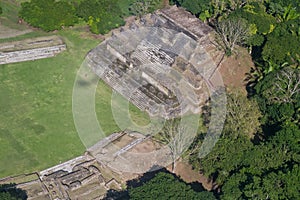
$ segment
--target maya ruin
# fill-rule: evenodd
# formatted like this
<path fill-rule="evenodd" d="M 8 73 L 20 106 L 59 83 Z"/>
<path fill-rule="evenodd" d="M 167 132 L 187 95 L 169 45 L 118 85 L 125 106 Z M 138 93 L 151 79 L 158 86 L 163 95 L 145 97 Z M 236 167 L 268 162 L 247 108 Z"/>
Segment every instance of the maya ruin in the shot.
<path fill-rule="evenodd" d="M 143 111 L 147 111 L 150 116 L 160 116 L 166 118 L 174 118 L 189 112 L 196 113 L 201 112 L 201 107 L 208 100 L 210 87 L 214 87 L 209 80 L 216 66 L 214 62 L 205 49 L 205 45 L 209 44 L 208 39 L 211 28 L 184 10 L 174 6 L 167 9 L 163 9 L 155 13 L 142 18 L 139 22 L 131 24 L 128 30 L 121 28 L 119 32 L 113 32 L 112 36 L 103 42 L 89 53 L 87 57 L 87 61 L 90 68 L 103 80 L 116 91 Z"/>
<path fill-rule="evenodd" d="M 218 58 L 218 51 L 209 42 L 209 36 L 212 29 L 183 9 L 175 6 L 157 11 L 129 24 L 127 29 L 122 27 L 116 31 L 107 39 L 88 53 L 86 60 L 91 70 L 116 91 L 143 111 L 147 112 L 151 116 L 159 116 L 165 118 L 175 118 L 187 113 L 200 113 L 202 107 L 209 98 L 209 92 L 219 85 L 211 82 L 216 65 L 215 61 L 211 58 L 211 54 Z M 1 184 L 16 182 L 18 187 L 27 191 L 29 200 L 40 200 L 49 199 L 53 200 L 74 199 L 102 199 L 109 189 L 120 190 L 127 181 L 139 177 L 140 174 L 125 173 L 114 168 L 126 157 L 128 166 L 134 166 L 133 159 L 130 153 L 150 152 L 162 147 L 149 137 L 133 131 L 123 131 L 111 135 L 103 139 L 88 149 L 84 155 L 40 172 L 2 179 Z M 59 38 L 50 38 L 54 47 L 41 47 L 33 50 L 22 50 L 18 60 L 11 60 L 7 55 L 15 52 L 3 53 L 1 63 L 22 61 L 51 56 L 67 48 Z M 145 171 L 154 165 L 145 159 L 143 168 Z M 49 45 L 49 41 L 44 38 L 39 38 L 35 43 L 45 44 Z M 160 155 L 162 159 L 167 159 L 168 152 L 166 151 Z M 28 55 L 33 55 L 33 57 L 24 56 L 24 51 Z"/>

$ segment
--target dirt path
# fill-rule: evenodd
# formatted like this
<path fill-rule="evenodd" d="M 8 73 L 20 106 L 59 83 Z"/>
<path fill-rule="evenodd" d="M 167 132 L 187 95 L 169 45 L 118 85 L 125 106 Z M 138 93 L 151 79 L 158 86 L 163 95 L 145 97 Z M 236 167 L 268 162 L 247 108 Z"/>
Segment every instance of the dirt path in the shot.
<path fill-rule="evenodd" d="M 24 30 L 20 30 L 12 29 L 8 27 L 1 24 L 0 25 L 0 39 L 2 39 L 14 37 L 25 34 L 31 32 L 33 31 L 29 29 Z"/>
<path fill-rule="evenodd" d="M 247 50 L 243 48 L 239 48 L 239 55 L 234 55 L 230 57 L 226 57 L 226 56 L 219 69 L 223 79 L 225 85 L 231 90 L 240 89 L 244 90 L 246 93 L 246 87 L 245 89 L 246 82 L 245 80 L 247 75 L 246 74 L 250 72 L 250 69 L 254 67 L 251 56 L 248 54 Z"/>

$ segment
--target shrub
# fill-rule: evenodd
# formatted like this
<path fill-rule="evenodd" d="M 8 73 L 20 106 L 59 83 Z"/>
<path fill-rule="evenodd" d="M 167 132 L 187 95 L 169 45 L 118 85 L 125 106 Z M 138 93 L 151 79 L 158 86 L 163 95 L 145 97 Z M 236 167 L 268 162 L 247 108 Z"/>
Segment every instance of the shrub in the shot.
<path fill-rule="evenodd" d="M 42 29 L 46 31 L 51 31 L 60 29 L 64 26 L 70 26 L 76 23 L 78 19 L 75 13 L 75 9 L 73 5 L 67 2 L 62 1 L 48 0 L 32 0 L 29 2 L 25 2 L 21 4 L 21 10 L 19 13 L 20 17 L 22 18 L 31 25 Z"/>
<path fill-rule="evenodd" d="M 83 0 L 76 8 L 76 10 L 77 16 L 83 18 L 88 24 L 92 33 L 99 34 L 103 34 L 108 33 L 111 29 L 116 28 L 122 25 L 125 23 L 122 17 L 121 10 L 118 4 L 117 0 L 110 0 L 112 1 L 104 0 Z"/>

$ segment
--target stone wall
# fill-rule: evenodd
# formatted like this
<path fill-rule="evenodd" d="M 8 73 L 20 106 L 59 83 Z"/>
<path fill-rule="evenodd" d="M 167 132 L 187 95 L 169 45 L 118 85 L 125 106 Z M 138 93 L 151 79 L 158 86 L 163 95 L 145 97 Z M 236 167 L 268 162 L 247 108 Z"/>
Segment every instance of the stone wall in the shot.
<path fill-rule="evenodd" d="M 128 131 L 115 133 L 99 141 L 96 145 L 92 147 L 83 155 L 39 172 L 0 179 L 0 184 L 16 183 L 16 187 L 26 191 L 29 200 L 82 200 L 103 199 L 108 190 L 121 190 L 126 181 L 137 178 L 139 174 L 123 174 L 118 171 L 114 171 L 100 159 L 99 159 L 93 155 L 100 151 L 101 152 L 104 148 L 107 152 L 105 153 L 111 155 L 116 152 L 109 152 L 112 146 L 114 146 L 116 141 L 123 144 L 119 149 L 117 157 L 124 154 L 128 151 L 144 141 L 141 137 L 144 137 L 140 133 Z M 122 137 L 133 137 L 133 142 L 129 142 Z"/>
<path fill-rule="evenodd" d="M 61 38 L 60 38 L 56 36 L 49 36 L 47 37 L 40 37 L 31 39 L 27 39 L 19 41 L 8 42 L 0 44 L 0 65 L 3 64 L 13 63 L 40 59 L 45 58 L 52 57 L 65 50 L 66 50 L 66 46 Z"/>
<path fill-rule="evenodd" d="M 32 60 L 35 60 L 44 58 L 53 57 L 59 53 L 67 49 L 65 44 L 62 45 L 52 46 L 48 47 L 40 48 L 25 50 L 9 52 L 4 53 L 0 53 L 0 64 L 4 64 L 20 62 Z"/>

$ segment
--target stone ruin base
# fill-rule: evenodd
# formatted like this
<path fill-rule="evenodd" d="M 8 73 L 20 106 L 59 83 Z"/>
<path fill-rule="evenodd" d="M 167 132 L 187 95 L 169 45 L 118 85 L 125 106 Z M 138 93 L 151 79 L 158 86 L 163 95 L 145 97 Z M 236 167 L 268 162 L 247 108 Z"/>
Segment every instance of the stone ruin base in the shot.
<path fill-rule="evenodd" d="M 0 51 L 0 65 L 3 64 L 13 63 L 27 61 L 40 59 L 44 58 L 53 57 L 63 51 L 66 50 L 66 46 L 61 38 L 57 36 L 51 36 L 47 37 L 40 37 L 32 39 L 29 39 L 18 41 L 3 43 L 1 44 Z"/>
<path fill-rule="evenodd" d="M 143 173 L 127 172 L 112 168 L 115 163 L 110 163 L 106 160 L 98 156 L 99 152 L 106 152 L 106 155 L 110 155 L 118 161 L 129 152 L 141 152 L 140 145 L 148 146 L 152 149 L 150 138 L 145 137 L 137 132 L 118 132 L 120 133 L 115 133 L 103 139 L 87 150 L 87 152 L 83 155 L 50 168 L 39 172 L 0 179 L 0 184 L 17 183 L 16 187 L 26 191 L 29 200 L 74 200 L 78 199 L 87 200 L 96 200 L 103 199 L 108 190 L 121 190 L 126 185 L 126 181 L 138 178 Z M 123 165 L 120 161 L 119 165 Z"/>

